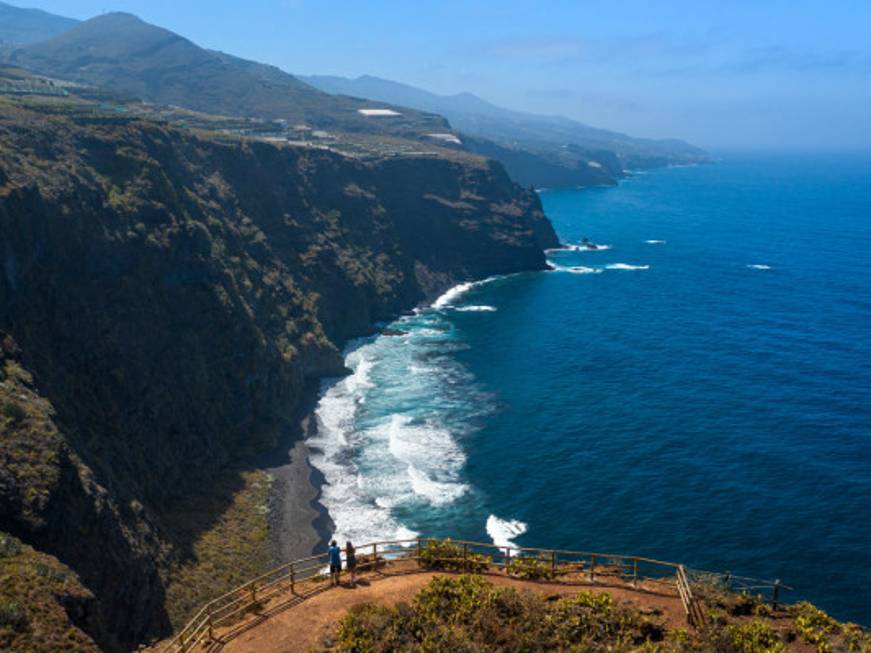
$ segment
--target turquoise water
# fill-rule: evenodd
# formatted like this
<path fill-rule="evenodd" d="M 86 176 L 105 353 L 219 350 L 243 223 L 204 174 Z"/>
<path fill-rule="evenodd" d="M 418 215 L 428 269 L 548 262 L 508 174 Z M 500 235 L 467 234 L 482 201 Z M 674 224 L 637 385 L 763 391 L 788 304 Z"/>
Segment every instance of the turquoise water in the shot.
<path fill-rule="evenodd" d="M 643 554 L 702 568 L 782 580 L 839 617 L 871 623 L 871 157 L 856 155 L 732 155 L 713 166 L 668 169 L 635 176 L 617 188 L 543 191 L 541 199 L 563 242 L 576 244 L 584 236 L 609 249 L 550 252 L 555 271 L 514 275 L 456 289 L 430 307 L 392 325 L 407 333 L 358 342 L 349 351 L 350 377 L 327 385 L 318 411 L 322 424 L 313 463 L 325 473 L 324 502 L 341 534 L 362 541 L 417 534 L 461 536 L 504 543 Z"/>

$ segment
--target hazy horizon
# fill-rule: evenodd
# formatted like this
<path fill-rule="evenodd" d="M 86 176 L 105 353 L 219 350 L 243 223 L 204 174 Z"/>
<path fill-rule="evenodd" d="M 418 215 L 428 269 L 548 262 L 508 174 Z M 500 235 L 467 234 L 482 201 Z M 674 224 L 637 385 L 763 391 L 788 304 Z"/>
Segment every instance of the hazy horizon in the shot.
<path fill-rule="evenodd" d="M 508 0 L 497 7 L 451 1 L 418 3 L 413 10 L 392 2 L 318 4 L 303 0 L 232 2 L 225 0 L 172 3 L 162 0 L 117 0 L 110 6 L 95 0 L 16 0 L 13 4 L 86 20 L 105 11 L 125 11 L 185 36 L 202 46 L 270 64 L 300 75 L 377 76 L 443 94 L 471 92 L 495 104 L 516 110 L 563 116 L 640 137 L 679 138 L 715 151 L 755 149 L 871 149 L 871 50 L 867 37 L 871 6 L 858 2 L 792 4 L 788 2 L 736 3 L 726 6 L 671 1 L 651 6 L 634 0 L 607 7 L 555 1 L 545 13 L 520 0 Z"/>

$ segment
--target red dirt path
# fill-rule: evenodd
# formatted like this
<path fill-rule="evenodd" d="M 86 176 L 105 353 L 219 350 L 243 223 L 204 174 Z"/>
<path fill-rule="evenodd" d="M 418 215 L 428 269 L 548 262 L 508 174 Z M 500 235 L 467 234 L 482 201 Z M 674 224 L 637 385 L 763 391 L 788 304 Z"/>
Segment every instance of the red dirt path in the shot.
<path fill-rule="evenodd" d="M 401 601 L 408 601 L 435 576 L 444 573 L 403 571 L 391 569 L 388 573 L 369 574 L 354 588 L 342 586 L 331 588 L 325 583 L 322 590 L 302 601 L 281 597 L 267 605 L 259 615 L 253 615 L 232 627 L 221 629 L 216 633 L 218 640 L 205 649 L 211 652 L 242 653 L 305 653 L 320 645 L 336 622 L 342 618 L 353 605 L 373 601 L 391 605 Z M 670 627 L 686 627 L 685 612 L 672 584 L 660 582 L 644 582 L 637 590 L 617 580 L 613 584 L 580 582 L 573 584 L 522 581 L 497 573 L 487 575 L 487 579 L 495 585 L 526 589 L 545 595 L 571 595 L 583 590 L 597 593 L 608 592 L 616 599 L 630 602 L 643 609 L 658 609 Z"/>

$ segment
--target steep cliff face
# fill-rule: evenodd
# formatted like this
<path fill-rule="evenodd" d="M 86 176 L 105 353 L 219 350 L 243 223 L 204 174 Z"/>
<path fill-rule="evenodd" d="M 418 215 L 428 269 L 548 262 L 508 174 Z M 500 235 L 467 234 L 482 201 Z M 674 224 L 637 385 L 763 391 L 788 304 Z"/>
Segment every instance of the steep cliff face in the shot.
<path fill-rule="evenodd" d="M 232 457 L 266 447 L 295 411 L 305 378 L 341 372 L 340 342 L 461 280 L 546 266 L 542 249 L 558 243 L 535 194 L 516 187 L 497 164 L 474 158 L 408 158 L 361 162 L 325 150 L 279 147 L 264 143 L 226 144 L 154 123 L 120 121 L 87 125 L 14 108 L 0 116 L 0 327 L 6 339 L 2 388 L 26 413 L 10 407 L 0 438 L 0 531 L 7 531 L 72 568 L 95 597 L 86 629 L 104 648 L 119 649 L 167 631 L 160 567 L 174 553 L 161 535 L 159 513 L 194 488 L 202 488 Z"/>

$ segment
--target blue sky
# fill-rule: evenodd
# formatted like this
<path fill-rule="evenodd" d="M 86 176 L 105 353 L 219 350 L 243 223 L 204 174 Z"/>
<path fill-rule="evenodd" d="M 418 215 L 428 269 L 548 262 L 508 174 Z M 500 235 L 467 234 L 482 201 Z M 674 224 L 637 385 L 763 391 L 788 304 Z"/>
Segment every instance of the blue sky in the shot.
<path fill-rule="evenodd" d="M 684 138 L 706 147 L 871 148 L 871 4 L 868 0 L 647 1 L 568 1 L 532 2 L 525 0 L 474 1 L 218 0 L 51 0 L 12 0 L 13 4 L 36 7 L 75 18 L 86 18 L 108 10 L 127 11 L 177 32 L 206 47 L 273 64 L 291 72 L 307 74 L 374 75 L 402 81 L 442 93 L 470 91 L 503 106 L 542 113 L 556 113 L 639 136 Z"/>

